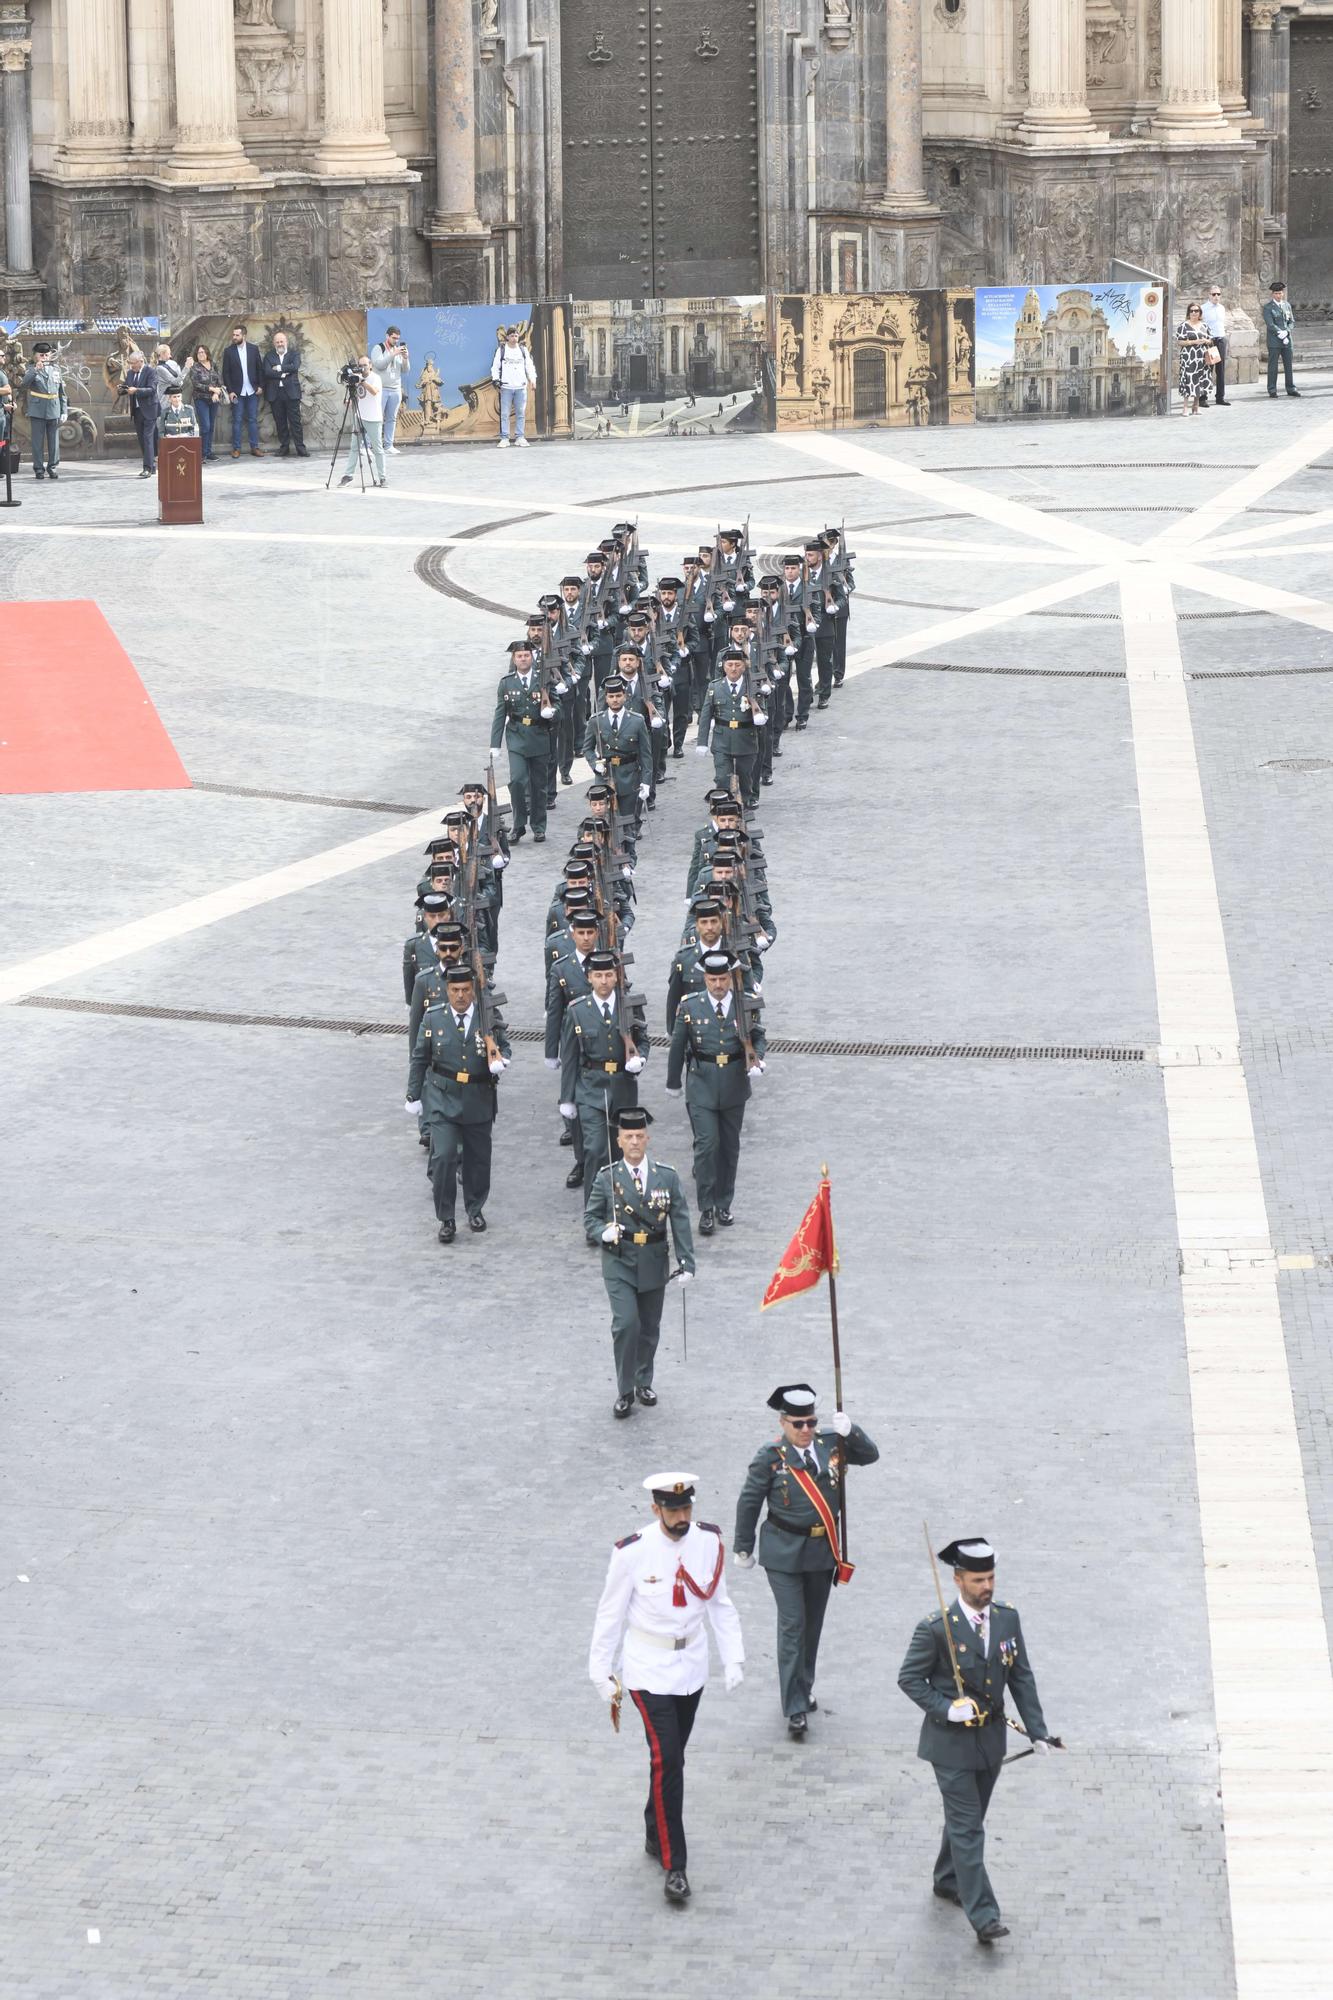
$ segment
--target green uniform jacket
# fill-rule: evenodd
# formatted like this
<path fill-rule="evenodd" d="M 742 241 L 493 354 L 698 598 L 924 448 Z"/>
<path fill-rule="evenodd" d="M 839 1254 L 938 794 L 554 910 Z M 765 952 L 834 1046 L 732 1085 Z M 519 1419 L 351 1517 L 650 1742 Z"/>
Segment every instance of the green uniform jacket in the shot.
<path fill-rule="evenodd" d="M 702 870 L 708 865 L 717 849 L 719 829 L 711 820 L 708 825 L 696 831 L 687 879 L 687 895 L 694 894 L 694 886 Z M 762 848 L 754 836 L 754 831 L 750 828 L 751 838 L 749 853 L 749 862 L 761 868 L 767 868 Z"/>
<path fill-rule="evenodd" d="M 1269 346 L 1275 347 L 1281 345 L 1279 335 L 1285 333 L 1290 343 L 1294 330 L 1294 316 L 1288 303 L 1270 299 L 1263 305 L 1262 314 Z"/>
<path fill-rule="evenodd" d="M 687 1100 L 719 1109 L 747 1102 L 751 1094 L 746 1057 L 737 1028 L 734 998 L 724 1021 L 719 1022 L 712 1002 L 706 992 L 685 995 L 676 1014 L 668 1060 L 667 1089 L 680 1089 L 687 1061 L 690 1069 Z M 751 1037 L 756 1055 L 762 1058 L 766 1046 L 763 1028 L 756 1020 Z"/>
<path fill-rule="evenodd" d="M 402 967 L 405 1003 L 410 1004 L 416 980 L 420 974 L 439 962 L 433 941 L 425 931 L 418 931 L 408 938 L 404 943 Z"/>
<path fill-rule="evenodd" d="M 925 1712 L 918 1747 L 919 1757 L 945 1769 L 996 1769 L 1006 1754 L 1007 1728 L 1003 1718 L 1004 1694 L 1009 1688 L 1025 1729 L 1034 1740 L 1048 1736 L 1016 1609 L 995 1601 L 991 1606 L 988 1656 L 981 1658 L 974 1629 L 956 1598 L 947 1608 L 964 1689 L 991 1718 L 982 1728 L 948 1723 L 948 1709 L 957 1697 L 941 1613 L 936 1611 L 918 1623 L 898 1675 L 899 1688 Z"/>
<path fill-rule="evenodd" d="M 549 754 L 551 743 L 550 723 L 554 718 L 542 718 L 541 709 L 547 703 L 535 664 L 526 692 L 518 674 L 506 674 L 499 680 L 491 733 L 491 748 L 499 748 L 502 743 L 512 752 L 525 756 L 544 757 Z"/>
<path fill-rule="evenodd" d="M 618 731 L 612 728 L 609 711 L 603 709 L 590 718 L 585 734 L 583 753 L 588 762 L 600 770 L 604 768 L 607 779 L 615 785 L 618 796 L 628 796 L 631 779 L 635 792 L 642 785 L 650 784 L 652 776 L 652 746 L 648 726 L 643 716 L 627 707 L 623 712 Z"/>
<path fill-rule="evenodd" d="M 666 1009 L 666 1028 L 669 1034 L 673 1029 L 680 1002 L 688 992 L 705 992 L 704 975 L 698 966 L 702 950 L 696 939 L 679 950 L 673 962 L 669 978 Z M 762 990 L 749 968 L 744 968 L 742 977 L 746 994 L 752 998 L 757 1006 Z"/>
<path fill-rule="evenodd" d="M 752 1554 L 761 1506 L 767 1501 L 768 1513 L 759 1531 L 758 1561 L 764 1568 L 787 1572 L 831 1570 L 835 1565 L 826 1535 L 810 1536 L 809 1529 L 822 1525 L 816 1510 L 790 1471 L 798 1461 L 794 1448 L 781 1438 L 762 1447 L 751 1462 L 737 1504 L 733 1547 L 738 1554 Z M 835 1431 L 828 1427 L 814 1434 L 821 1469 L 817 1483 L 836 1516 L 838 1503 L 837 1446 L 840 1441 Z M 848 1464 L 872 1464 L 880 1457 L 876 1444 L 855 1424 L 842 1444 Z"/>
<path fill-rule="evenodd" d="M 619 998 L 614 1005 L 612 1022 L 608 1025 L 592 992 L 573 1000 L 566 1010 L 561 1039 L 561 1103 L 577 1103 L 581 1098 L 597 1103 L 605 1095 L 610 1112 L 637 1102 L 637 1076 L 626 1072 L 622 1023 L 627 1029 L 639 1056 L 647 1057 L 650 1046 L 646 1028 L 632 1009 L 624 1015 Z"/>
<path fill-rule="evenodd" d="M 722 746 L 734 754 L 753 755 L 758 753 L 758 730 L 754 722 L 750 701 L 744 690 L 744 679 L 733 684 L 724 675 L 710 682 L 700 711 L 698 741 L 701 746 L 708 746 L 711 729 L 717 728 Z"/>
<path fill-rule="evenodd" d="M 640 1199 L 632 1174 L 622 1161 L 599 1169 L 587 1195 L 584 1218 L 586 1241 L 601 1246 L 603 1258 L 631 1278 L 636 1290 L 653 1290 L 666 1284 L 670 1265 L 668 1242 L 674 1250 L 675 1262 L 693 1274 L 695 1267 L 688 1199 L 675 1168 L 647 1158 L 647 1190 Z M 615 1220 L 625 1233 L 614 1248 L 601 1242 L 601 1230 Z M 638 1245 L 632 1238 L 641 1233 L 654 1239 Z"/>
<path fill-rule="evenodd" d="M 409 1073 L 407 1094 L 409 1103 L 425 1098 L 427 1110 L 436 1109 L 445 1117 L 458 1124 L 493 1122 L 497 1107 L 496 1079 L 490 1074 L 486 1050 L 474 1010 L 471 1030 L 465 1038 L 459 1033 L 452 1010 L 447 1003 L 427 1007 L 414 1046 Z M 510 1056 L 510 1045 L 502 1023 L 496 1016 L 493 1026 L 497 1043 L 504 1057 Z"/>
<path fill-rule="evenodd" d="M 761 864 L 757 872 L 751 867 L 748 876 L 755 920 L 771 943 L 776 940 L 776 927 L 766 883 L 765 873 Z M 711 858 L 704 863 L 690 889 L 690 901 L 700 894 L 714 887 L 712 872 L 713 863 Z"/>
<path fill-rule="evenodd" d="M 572 1001 L 590 992 L 590 984 L 578 952 L 572 947 L 549 968 L 544 1055 L 548 1061 L 560 1058 L 562 1034 L 566 1012 Z"/>

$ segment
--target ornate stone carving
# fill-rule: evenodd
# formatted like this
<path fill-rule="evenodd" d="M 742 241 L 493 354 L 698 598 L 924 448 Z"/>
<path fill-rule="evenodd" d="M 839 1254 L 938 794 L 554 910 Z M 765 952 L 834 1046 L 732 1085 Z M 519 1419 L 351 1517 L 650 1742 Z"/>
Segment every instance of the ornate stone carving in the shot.
<path fill-rule="evenodd" d="M 220 310 L 235 310 L 237 301 L 247 295 L 243 218 L 239 215 L 196 216 L 192 224 L 193 276 L 198 306 Z"/>
<path fill-rule="evenodd" d="M 907 262 L 907 280 L 909 289 L 923 289 L 931 283 L 931 246 L 929 241 L 922 237 L 917 237 L 910 244 Z"/>
<path fill-rule="evenodd" d="M 1011 199 L 1011 228 L 1015 280 L 1025 282 L 1040 280 L 1044 274 L 1044 260 L 1041 253 L 1036 189 L 1021 183 L 1014 188 Z"/>
<path fill-rule="evenodd" d="M 1115 224 L 1114 247 L 1116 254 L 1147 269 L 1152 269 L 1158 261 L 1156 239 L 1161 202 L 1158 190 L 1152 183 L 1136 183 L 1117 188 L 1115 200 Z"/>
<path fill-rule="evenodd" d="M 131 218 L 128 208 L 86 210 L 80 220 L 81 271 L 77 289 L 86 299 L 94 313 L 125 309 L 128 303 Z"/>
<path fill-rule="evenodd" d="M 1262 30 L 1271 30 L 1283 11 L 1282 7 L 1271 0 L 1256 0 L 1247 10 L 1246 17 L 1251 28 Z"/>
<path fill-rule="evenodd" d="M 1029 87 L 1029 0 L 1020 0 L 1014 15 L 1014 78 L 1017 89 L 1025 94 Z"/>
<path fill-rule="evenodd" d="M 1086 78 L 1088 86 L 1103 87 L 1119 83 L 1130 50 L 1127 24 L 1115 0 L 1086 0 L 1085 12 L 1087 57 Z"/>
<path fill-rule="evenodd" d="M 829 47 L 835 50 L 845 48 L 852 40 L 853 26 L 850 0 L 823 0 L 823 13 L 822 30 L 824 38 Z"/>
<path fill-rule="evenodd" d="M 1198 180 L 1184 183 L 1178 188 L 1174 205 L 1175 244 L 1177 249 L 1177 288 L 1202 292 L 1212 279 L 1226 276 L 1232 258 L 1227 238 L 1225 201 L 1219 200 L 1217 188 L 1211 183 Z"/>
<path fill-rule="evenodd" d="M 276 26 L 273 13 L 273 0 L 234 0 L 237 28 L 255 28 L 273 30 Z"/>
<path fill-rule="evenodd" d="M 185 233 L 184 224 L 179 214 L 167 213 L 160 224 L 159 238 L 162 250 L 163 298 L 166 309 L 174 312 L 178 305 L 184 302 L 184 289 L 182 280 L 185 264 Z"/>
<path fill-rule="evenodd" d="M 966 0 L 934 0 L 933 17 L 947 32 L 959 32 L 966 15 Z"/>
<path fill-rule="evenodd" d="M 323 227 L 322 213 L 317 204 L 305 200 L 267 206 L 265 216 L 267 238 L 264 289 L 268 298 L 306 298 L 322 296 L 325 289 Z"/>
<path fill-rule="evenodd" d="M 242 119 L 257 121 L 288 116 L 297 78 L 304 63 L 305 45 L 275 23 L 272 10 L 273 0 L 236 0 L 235 44 L 239 114 Z"/>
<path fill-rule="evenodd" d="M 1145 35 L 1145 61 L 1144 82 L 1146 90 L 1155 91 L 1160 90 L 1161 80 L 1161 0 L 1146 0 L 1144 19 Z"/>
<path fill-rule="evenodd" d="M 334 289 L 340 298 L 360 307 L 390 300 L 397 288 L 396 277 L 398 218 L 395 210 L 382 208 L 357 209 L 344 204 L 338 220 L 340 277 Z"/>
<path fill-rule="evenodd" d="M 1052 267 L 1072 280 L 1079 279 L 1094 271 L 1097 264 L 1098 222 L 1098 190 L 1094 182 L 1080 181 L 1048 183 L 1046 235 Z"/>

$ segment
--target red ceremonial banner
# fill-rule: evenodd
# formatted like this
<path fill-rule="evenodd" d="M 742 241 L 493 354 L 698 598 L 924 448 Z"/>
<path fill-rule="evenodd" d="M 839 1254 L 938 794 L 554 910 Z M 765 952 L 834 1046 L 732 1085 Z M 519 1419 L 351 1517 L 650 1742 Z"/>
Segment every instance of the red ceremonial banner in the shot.
<path fill-rule="evenodd" d="M 762 1300 L 762 1309 L 814 1287 L 825 1273 L 836 1273 L 839 1268 L 831 1209 L 830 1182 L 825 1177 L 788 1246 Z"/>

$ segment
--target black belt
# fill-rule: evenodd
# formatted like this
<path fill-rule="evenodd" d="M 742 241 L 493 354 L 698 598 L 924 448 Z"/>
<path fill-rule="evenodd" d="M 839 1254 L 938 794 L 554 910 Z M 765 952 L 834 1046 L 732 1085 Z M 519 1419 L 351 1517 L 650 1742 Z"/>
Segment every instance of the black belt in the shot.
<path fill-rule="evenodd" d="M 732 1053 L 707 1054 L 696 1051 L 692 1052 L 696 1063 L 724 1066 L 743 1060 L 743 1050 Z"/>
<path fill-rule="evenodd" d="M 615 1073 L 624 1073 L 624 1062 L 595 1060 L 585 1058 L 582 1063 L 582 1068 L 585 1072 L 590 1071 L 609 1075 Z"/>
<path fill-rule="evenodd" d="M 767 1516 L 768 1522 L 791 1535 L 803 1538 L 826 1538 L 826 1531 L 823 1525 L 818 1523 L 802 1526 L 792 1523 L 770 1510 Z"/>
<path fill-rule="evenodd" d="M 658 1230 L 631 1230 L 626 1227 L 622 1242 L 627 1238 L 637 1246 L 646 1243 L 659 1243 L 665 1241 L 667 1233 L 665 1228 Z"/>

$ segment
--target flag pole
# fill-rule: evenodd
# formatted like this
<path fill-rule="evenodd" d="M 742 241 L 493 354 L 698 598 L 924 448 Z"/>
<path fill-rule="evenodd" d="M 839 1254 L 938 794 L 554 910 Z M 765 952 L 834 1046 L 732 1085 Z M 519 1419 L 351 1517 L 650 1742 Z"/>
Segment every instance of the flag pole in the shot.
<path fill-rule="evenodd" d="M 838 1411 L 842 1411 L 842 1389 L 841 1358 L 834 1264 L 837 1260 L 834 1252 L 835 1238 L 832 1225 L 831 1192 L 827 1163 L 821 1165 L 821 1179 L 829 1188 L 828 1211 L 830 1234 L 830 1263 L 826 1273 L 829 1299 L 835 1390 L 835 1405 Z M 839 1530 L 843 1560 L 848 1562 L 846 1490 L 846 1457 L 843 1439 L 839 1437 L 836 1449 L 839 1476 L 838 1483 Z"/>

